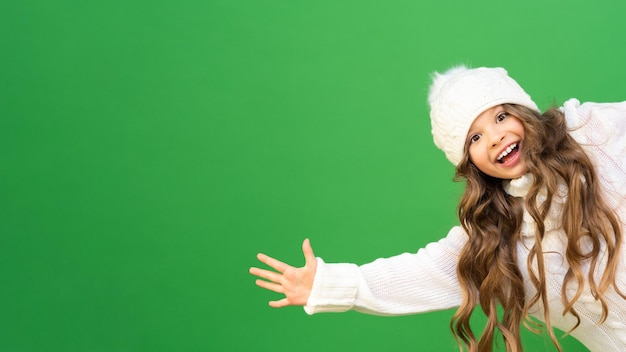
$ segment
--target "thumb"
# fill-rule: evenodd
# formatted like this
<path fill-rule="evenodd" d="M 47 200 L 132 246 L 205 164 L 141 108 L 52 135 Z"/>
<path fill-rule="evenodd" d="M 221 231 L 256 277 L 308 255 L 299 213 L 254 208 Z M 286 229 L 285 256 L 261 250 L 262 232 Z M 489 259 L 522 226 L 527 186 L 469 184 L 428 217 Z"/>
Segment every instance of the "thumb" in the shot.
<path fill-rule="evenodd" d="M 307 237 L 303 242 L 302 246 L 302 250 L 305 258 L 305 264 L 306 266 L 313 265 L 316 263 L 316 259 L 313 250 L 311 246 L 310 241 Z"/>

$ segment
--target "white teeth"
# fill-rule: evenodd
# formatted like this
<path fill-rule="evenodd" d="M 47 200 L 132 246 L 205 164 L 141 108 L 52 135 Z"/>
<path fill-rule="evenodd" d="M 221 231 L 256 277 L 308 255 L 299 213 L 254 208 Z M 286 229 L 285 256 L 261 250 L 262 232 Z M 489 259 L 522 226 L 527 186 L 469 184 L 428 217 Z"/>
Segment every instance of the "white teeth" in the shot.
<path fill-rule="evenodd" d="M 514 143 L 507 147 L 507 149 L 502 152 L 497 158 L 498 162 L 499 161 L 506 156 L 513 150 L 517 147 L 517 143 Z"/>

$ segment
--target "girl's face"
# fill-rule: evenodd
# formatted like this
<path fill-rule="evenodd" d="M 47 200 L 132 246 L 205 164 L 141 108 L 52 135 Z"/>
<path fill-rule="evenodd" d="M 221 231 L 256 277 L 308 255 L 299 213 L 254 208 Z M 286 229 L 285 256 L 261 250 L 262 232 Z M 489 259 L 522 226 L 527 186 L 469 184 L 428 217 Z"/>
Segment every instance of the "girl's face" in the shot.
<path fill-rule="evenodd" d="M 495 106 L 481 113 L 474 121 L 469 130 L 467 137 L 470 161 L 482 172 L 493 177 L 503 179 L 512 179 L 520 177 L 529 171 L 521 157 L 524 138 L 524 128 L 521 122 L 516 117 L 505 112 L 501 106 Z"/>

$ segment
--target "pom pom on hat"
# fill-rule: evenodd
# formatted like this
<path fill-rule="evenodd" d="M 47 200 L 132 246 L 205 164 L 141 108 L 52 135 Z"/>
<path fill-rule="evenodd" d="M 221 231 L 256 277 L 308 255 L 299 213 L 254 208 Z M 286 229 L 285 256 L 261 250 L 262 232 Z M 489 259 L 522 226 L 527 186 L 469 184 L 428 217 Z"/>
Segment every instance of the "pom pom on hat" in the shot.
<path fill-rule="evenodd" d="M 450 69 L 442 74 L 434 72 L 428 98 L 432 130 L 435 145 L 444 152 L 449 161 L 457 167 L 463 157 L 467 134 L 472 123 L 483 111 L 495 106 L 508 103 L 521 105 L 539 111 L 538 107 L 516 81 L 509 77 L 506 71 L 502 68 L 480 68 L 470 69 L 463 66 L 458 66 Z"/>

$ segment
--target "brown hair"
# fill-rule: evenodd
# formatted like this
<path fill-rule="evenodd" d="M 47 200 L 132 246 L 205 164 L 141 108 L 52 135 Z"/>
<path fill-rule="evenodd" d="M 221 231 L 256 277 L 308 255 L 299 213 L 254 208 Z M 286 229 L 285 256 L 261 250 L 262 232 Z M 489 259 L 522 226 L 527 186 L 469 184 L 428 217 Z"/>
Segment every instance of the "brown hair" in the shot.
<path fill-rule="evenodd" d="M 617 217 L 603 199 L 593 164 L 578 143 L 568 134 L 563 113 L 557 109 L 550 109 L 543 114 L 519 105 L 505 104 L 503 110 L 521 121 L 525 129 L 524 145 L 522 156 L 534 181 L 525 199 L 510 196 L 504 191 L 502 180 L 484 174 L 471 163 L 467 151 L 456 171 L 456 180 L 465 180 L 466 187 L 458 208 L 459 219 L 469 238 L 460 255 L 457 271 L 464 299 L 451 321 L 451 328 L 461 349 L 466 348 L 470 351 L 492 351 L 495 334 L 501 333 L 507 351 L 521 351 L 520 328 L 522 323 L 535 333 L 541 325 L 529 318 L 529 308 L 539 302 L 543 307 L 546 329 L 557 349 L 562 350 L 552 330 L 544 271 L 545 267 L 541 242 L 545 232 L 544 222 L 559 184 L 568 185 L 568 194 L 562 210 L 562 227 L 568 240 L 565 256 L 569 267 L 562 286 L 561 297 L 565 307 L 563 314 L 572 314 L 578 321 L 572 330 L 580 324 L 580 318 L 574 307 L 586 284 L 595 298 L 601 302 L 602 312 L 600 323 L 607 319 L 608 309 L 602 294 L 612 285 L 621 296 L 626 298 L 615 285 L 615 273 L 618 262 L 617 252 L 622 240 L 621 228 Z M 529 253 L 526 264 L 532 285 L 537 290 L 527 303 L 522 274 L 517 265 L 517 246 L 522 237 L 520 233 L 524 206 L 536 223 L 536 240 Z M 477 342 L 470 325 L 470 317 L 478 303 L 487 317 L 486 327 Z M 566 289 L 571 282 L 578 289 L 573 297 L 566 296 Z M 590 251 L 583 250 L 580 242 L 588 239 L 592 247 Z M 548 198 L 538 205 L 538 195 L 544 189 Z M 606 263 L 602 262 L 600 255 L 602 246 L 606 247 Z M 603 273 L 597 281 L 593 275 L 597 268 Z M 583 269 L 583 263 L 589 263 L 588 274 Z M 498 304 L 502 306 L 501 318 L 497 310 Z"/>

